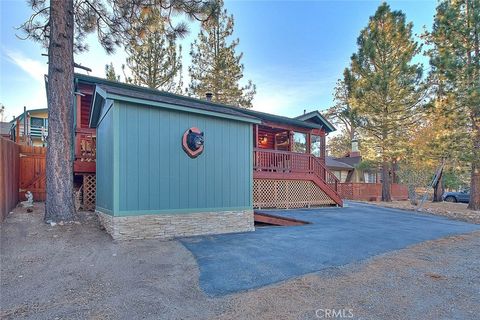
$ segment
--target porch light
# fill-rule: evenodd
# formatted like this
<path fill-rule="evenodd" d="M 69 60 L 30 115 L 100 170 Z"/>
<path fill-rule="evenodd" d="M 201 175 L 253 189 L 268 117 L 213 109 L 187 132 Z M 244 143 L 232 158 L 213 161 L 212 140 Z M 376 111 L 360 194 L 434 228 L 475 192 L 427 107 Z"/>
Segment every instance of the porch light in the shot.
<path fill-rule="evenodd" d="M 264 136 L 259 138 L 259 144 L 264 145 L 266 145 L 268 141 L 268 139 L 266 135 Z"/>

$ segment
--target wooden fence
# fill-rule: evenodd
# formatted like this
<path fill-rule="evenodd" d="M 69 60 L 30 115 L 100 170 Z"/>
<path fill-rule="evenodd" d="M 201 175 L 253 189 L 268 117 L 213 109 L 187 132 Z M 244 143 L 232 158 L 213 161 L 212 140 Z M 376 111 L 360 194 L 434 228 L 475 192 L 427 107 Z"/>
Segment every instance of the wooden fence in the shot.
<path fill-rule="evenodd" d="M 34 201 L 46 201 L 46 148 L 22 145 L 20 147 L 19 159 L 20 169 L 18 194 L 21 201 L 25 200 L 25 193 L 28 191 L 32 192 Z"/>
<path fill-rule="evenodd" d="M 19 170 L 20 172 L 19 160 L 20 146 L 12 141 L 0 137 L 0 222 L 4 220 L 8 213 L 15 207 L 18 202 L 19 178 Z"/>
<path fill-rule="evenodd" d="M 381 183 L 339 183 L 339 192 L 342 199 L 356 200 L 369 201 L 380 201 L 382 193 L 382 187 Z M 392 200 L 408 200 L 408 189 L 406 185 L 400 184 L 391 184 L 391 190 Z"/>

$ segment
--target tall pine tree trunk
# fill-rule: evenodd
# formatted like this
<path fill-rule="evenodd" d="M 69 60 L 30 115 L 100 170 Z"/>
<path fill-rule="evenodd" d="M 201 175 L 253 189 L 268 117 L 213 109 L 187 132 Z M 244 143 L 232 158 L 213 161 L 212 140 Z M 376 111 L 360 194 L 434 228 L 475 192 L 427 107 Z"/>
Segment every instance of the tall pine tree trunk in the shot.
<path fill-rule="evenodd" d="M 73 0 L 50 0 L 50 35 L 48 53 L 49 58 L 47 94 L 48 102 L 49 132 L 47 150 L 47 191 L 45 221 L 68 221 L 75 219 L 75 211 L 73 193 L 73 163 L 72 159 L 73 123 L 73 75 L 74 71 L 73 60 L 73 37 L 74 33 L 73 6 Z"/>
<path fill-rule="evenodd" d="M 470 199 L 469 203 L 468 208 L 472 210 L 480 210 L 480 110 L 476 116 L 472 110 L 472 115 L 474 134 L 474 139 L 472 167 L 471 174 L 470 195 Z"/>
<path fill-rule="evenodd" d="M 390 187 L 391 185 L 389 171 L 389 161 L 385 159 L 384 159 L 382 163 L 382 201 L 387 202 L 391 202 L 391 196 Z"/>
<path fill-rule="evenodd" d="M 440 173 L 436 183 L 434 186 L 434 193 L 432 202 L 441 202 L 443 201 L 442 196 L 444 192 L 443 183 L 443 168 L 442 171 Z"/>
<path fill-rule="evenodd" d="M 477 100 L 476 104 L 470 106 L 470 117 L 472 121 L 473 133 L 473 153 L 470 188 L 470 198 L 468 208 L 472 210 L 480 210 L 480 107 Z M 474 25 L 473 29 L 474 33 L 473 51 L 475 52 L 475 55 L 478 59 L 480 52 L 480 44 L 479 39 L 478 30 Z M 474 1 L 470 3 L 466 1 L 466 7 L 467 17 L 469 17 L 469 10 L 475 13 L 480 8 L 476 8 L 476 2 Z M 467 55 L 468 66 L 472 64 L 472 58 L 470 52 Z M 476 77 L 480 76 L 479 71 L 478 64 L 476 64 Z M 469 80 L 470 83 L 479 83 L 476 81 L 470 75 Z M 470 20 L 467 18 L 467 25 L 470 30 Z"/>

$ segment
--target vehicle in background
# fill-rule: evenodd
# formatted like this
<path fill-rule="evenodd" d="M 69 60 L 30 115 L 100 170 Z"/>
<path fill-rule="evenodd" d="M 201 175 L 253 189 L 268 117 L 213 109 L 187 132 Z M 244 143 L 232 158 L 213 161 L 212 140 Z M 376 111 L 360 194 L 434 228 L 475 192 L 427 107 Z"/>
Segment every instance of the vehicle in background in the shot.
<path fill-rule="evenodd" d="M 469 190 L 463 190 L 465 191 L 457 192 L 445 192 L 442 197 L 444 201 L 449 202 L 457 202 L 468 203 L 470 199 L 470 194 Z"/>

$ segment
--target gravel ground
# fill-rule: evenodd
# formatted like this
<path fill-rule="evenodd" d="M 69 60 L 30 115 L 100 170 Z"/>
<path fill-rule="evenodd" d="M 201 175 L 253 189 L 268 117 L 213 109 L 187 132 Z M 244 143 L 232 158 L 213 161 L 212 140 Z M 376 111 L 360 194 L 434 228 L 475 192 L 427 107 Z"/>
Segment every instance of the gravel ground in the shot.
<path fill-rule="evenodd" d="M 258 289 L 217 298 L 210 298 L 199 289 L 198 282 L 199 273 L 194 258 L 178 241 L 148 241 L 114 242 L 100 228 L 96 219 L 91 214 L 81 214 L 81 223 L 53 227 L 42 223 L 41 206 L 37 205 L 33 213 L 28 213 L 18 207 L 1 227 L 1 285 L 0 318 L 5 319 L 308 319 L 324 318 L 331 309 L 357 319 L 477 319 L 480 312 L 480 232 L 446 238 L 422 243 L 406 249 L 392 252 L 361 262 L 308 275 Z"/>
<path fill-rule="evenodd" d="M 468 204 L 461 203 L 441 202 L 436 202 L 426 201 L 423 205 L 420 212 L 423 213 L 444 216 L 452 219 L 464 221 L 477 224 L 480 224 L 480 211 L 475 211 L 467 209 Z M 416 210 L 416 206 L 414 206 L 408 201 L 379 202 L 370 202 L 362 201 L 362 202 L 379 206 L 406 210 L 411 212 Z"/>

